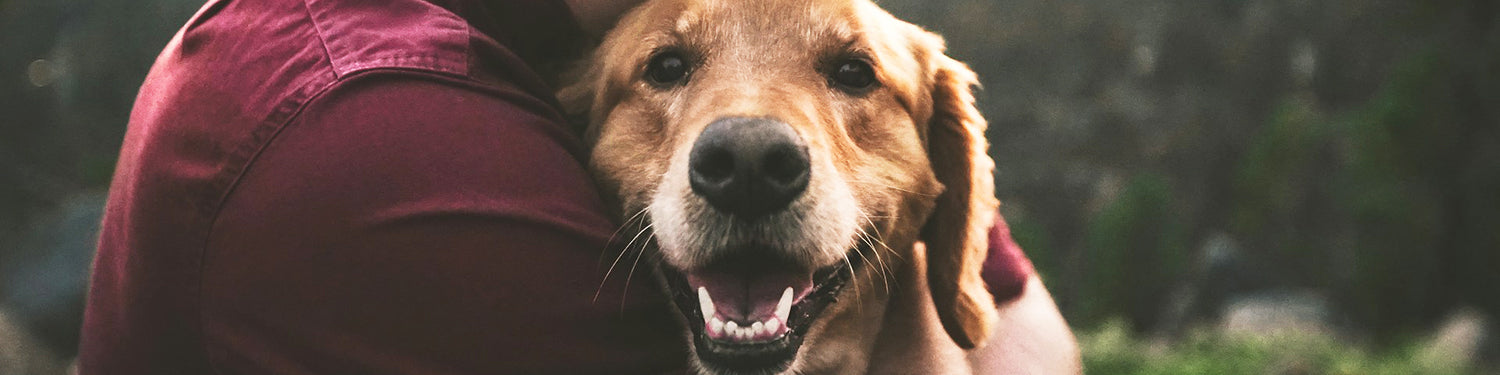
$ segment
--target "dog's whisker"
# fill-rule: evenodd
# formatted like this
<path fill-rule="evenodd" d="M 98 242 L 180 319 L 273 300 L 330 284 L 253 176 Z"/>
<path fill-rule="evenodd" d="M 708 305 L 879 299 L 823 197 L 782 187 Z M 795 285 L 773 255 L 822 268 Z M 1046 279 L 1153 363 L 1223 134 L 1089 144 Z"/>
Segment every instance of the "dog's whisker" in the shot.
<path fill-rule="evenodd" d="M 732 234 L 735 223 L 735 216 L 728 216 L 728 222 L 723 228 L 725 233 L 720 237 L 726 243 L 728 242 Z"/>
<path fill-rule="evenodd" d="M 625 306 L 626 296 L 628 296 L 629 286 L 635 272 L 639 265 L 640 261 L 653 238 L 647 238 L 646 242 L 643 242 L 641 247 L 637 254 L 637 256 L 631 267 L 626 279 L 624 288 L 622 291 L 622 295 L 620 305 L 620 310 L 623 315 Z"/>
<path fill-rule="evenodd" d="M 852 178 L 847 181 L 873 186 L 881 187 L 914 195 L 930 198 L 935 198 L 939 195 L 922 193 L 900 188 L 884 183 L 874 181 L 870 181 L 857 178 Z"/>
<path fill-rule="evenodd" d="M 607 271 L 595 293 L 592 302 L 597 302 L 598 297 L 602 294 L 603 289 L 612 274 L 613 270 L 616 269 L 620 261 L 630 250 L 635 242 L 643 235 L 650 231 L 655 223 L 649 223 L 642 227 L 626 246 L 621 250 Z M 640 251 L 645 251 L 645 244 L 643 243 Z M 646 239 L 649 243 L 650 238 Z M 628 287 L 628 278 L 627 280 L 627 289 Z"/>
<path fill-rule="evenodd" d="M 619 234 L 628 228 L 632 227 L 631 223 L 639 219 L 641 223 L 645 223 L 646 217 L 643 215 L 652 207 L 649 205 L 637 211 L 637 213 L 624 220 L 619 227 L 614 231 L 606 242 L 606 251 L 609 244 L 612 244 Z M 601 253 L 599 261 L 602 263 L 608 252 L 605 251 Z M 618 255 L 614 262 L 616 263 L 620 260 Z M 623 250 L 619 256 L 623 256 Z M 638 237 L 640 232 L 636 233 Z M 610 267 L 614 267 L 613 263 Z"/>
<path fill-rule="evenodd" d="M 889 293 L 890 289 L 887 271 L 883 261 L 878 261 L 879 265 L 879 271 L 877 274 L 881 279 L 884 285 L 885 291 Z M 868 234 L 863 229 L 859 229 L 857 237 L 867 246 L 871 247 L 875 246 L 871 242 Z M 868 263 L 870 260 L 863 252 L 861 249 L 856 249 L 855 253 L 858 255 Z M 876 255 L 877 260 L 879 259 L 878 252 Z"/>
<path fill-rule="evenodd" d="M 855 297 L 855 304 L 856 308 L 861 315 L 863 314 L 862 308 L 863 304 L 858 301 L 863 297 L 863 295 L 857 273 L 848 257 L 841 258 L 850 272 L 850 284 L 853 285 Z"/>
<path fill-rule="evenodd" d="M 885 286 L 888 292 L 890 288 L 888 280 L 894 277 L 894 271 L 887 262 L 886 263 L 880 255 L 878 250 L 876 250 L 872 247 L 876 259 L 879 266 L 880 275 L 882 279 L 886 284 Z"/>
<path fill-rule="evenodd" d="M 881 247 L 892 253 L 899 259 L 901 255 L 889 247 L 880 235 L 879 231 L 874 229 L 876 226 L 870 216 L 861 211 L 860 215 L 869 225 L 870 231 L 876 232 L 875 236 L 871 236 L 868 232 L 863 229 L 859 232 L 868 239 L 866 240 L 871 240 L 876 244 L 881 245 L 877 247 L 872 244 L 869 246 L 871 250 L 880 264 L 883 279 L 890 277 L 893 271 L 880 255 Z"/>
<path fill-rule="evenodd" d="M 869 224 L 868 230 L 866 227 L 856 227 L 857 238 L 864 243 L 865 247 L 873 248 L 874 244 L 872 243 L 869 231 L 874 230 L 874 223 L 865 216 L 867 216 L 863 210 L 859 210 L 857 214 Z M 885 289 L 889 293 L 889 285 L 883 260 L 880 261 L 878 251 L 875 255 L 880 264 L 878 269 L 881 271 L 877 274 L 885 283 Z M 867 262 L 870 260 L 863 254 L 863 249 L 856 249 L 856 252 Z"/>
<path fill-rule="evenodd" d="M 607 270 L 606 273 L 602 279 L 598 288 L 596 288 L 596 292 L 591 302 L 596 302 L 613 271 L 616 267 L 621 259 L 629 252 L 629 246 L 625 246 L 618 254 L 613 262 Z"/>
<path fill-rule="evenodd" d="M 887 262 L 886 263 L 880 255 L 878 250 L 871 247 L 879 266 L 880 275 L 883 281 L 887 283 L 886 287 L 889 292 L 889 279 L 894 277 L 894 271 Z"/>
<path fill-rule="evenodd" d="M 613 232 L 610 238 L 611 241 L 620 233 L 630 226 L 631 223 L 639 219 L 643 221 L 650 207 L 649 205 L 638 210 L 633 214 L 625 219 L 621 224 L 620 228 Z"/>
<path fill-rule="evenodd" d="M 614 243 L 615 238 L 626 229 L 630 227 L 632 222 L 639 218 L 644 219 L 644 215 L 648 210 L 650 206 L 645 207 L 647 208 L 642 208 L 622 222 L 620 226 L 612 233 L 606 242 L 606 247 L 609 244 Z M 601 252 L 599 263 L 602 263 L 607 256 L 607 252 Z"/>
<path fill-rule="evenodd" d="M 847 255 L 841 258 L 850 272 L 850 281 L 853 286 L 856 303 L 855 304 L 857 310 L 862 314 L 863 312 L 863 303 L 858 303 L 864 296 L 863 290 L 860 285 L 862 284 L 858 277 L 858 273 Z M 868 244 L 868 235 L 863 228 L 856 228 L 856 238 Z M 868 264 L 869 260 L 857 246 L 854 253 L 862 258 Z M 882 275 L 876 274 L 884 281 L 885 277 Z M 886 289 L 889 293 L 889 287 L 887 283 Z M 862 215 L 864 212 L 858 212 Z"/>
<path fill-rule="evenodd" d="M 877 236 L 875 239 L 878 244 L 887 251 L 894 255 L 898 259 L 902 258 L 901 254 L 890 247 L 884 240 L 878 231 L 875 232 Z M 861 217 L 869 224 L 871 228 L 875 228 L 875 224 L 871 218 L 874 216 L 867 215 L 861 212 Z M 879 254 L 879 249 L 872 249 L 875 251 Z"/>

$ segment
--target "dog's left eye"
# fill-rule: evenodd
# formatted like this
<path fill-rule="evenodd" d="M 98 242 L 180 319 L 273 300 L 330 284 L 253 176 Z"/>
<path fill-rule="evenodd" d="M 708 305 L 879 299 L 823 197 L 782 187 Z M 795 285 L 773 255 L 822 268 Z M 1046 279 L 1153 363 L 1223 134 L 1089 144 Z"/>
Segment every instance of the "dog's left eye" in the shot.
<path fill-rule="evenodd" d="M 861 90 L 872 86 L 876 81 L 873 69 L 868 62 L 857 59 L 850 59 L 839 62 L 830 74 L 830 80 L 837 85 L 845 89 L 852 90 Z"/>
<path fill-rule="evenodd" d="M 661 86 L 667 86 L 675 84 L 685 79 L 689 69 L 688 62 L 680 53 L 674 52 L 663 52 L 651 58 L 646 67 L 645 77 L 654 84 Z"/>

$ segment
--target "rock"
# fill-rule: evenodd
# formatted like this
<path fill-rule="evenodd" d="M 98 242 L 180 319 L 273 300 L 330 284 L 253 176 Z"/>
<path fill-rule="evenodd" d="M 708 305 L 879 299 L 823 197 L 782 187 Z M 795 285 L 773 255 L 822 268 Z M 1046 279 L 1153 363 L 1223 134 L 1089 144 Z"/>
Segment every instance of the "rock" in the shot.
<path fill-rule="evenodd" d="M 0 309 L 0 374 L 17 375 L 61 375 L 67 373 L 65 365 L 54 356 L 21 327 L 4 311 Z"/>
<path fill-rule="evenodd" d="M 1331 314 L 1327 297 L 1321 292 L 1306 290 L 1298 291 L 1270 291 L 1231 299 L 1223 310 L 1220 330 L 1228 334 L 1261 337 L 1289 335 L 1331 335 L 1335 332 L 1330 324 Z"/>
<path fill-rule="evenodd" d="M 1431 336 L 1424 341 L 1417 355 L 1418 360 L 1431 368 L 1458 370 L 1476 364 L 1482 343 L 1489 330 L 1490 322 L 1483 314 L 1473 308 L 1462 308 L 1449 315 Z"/>

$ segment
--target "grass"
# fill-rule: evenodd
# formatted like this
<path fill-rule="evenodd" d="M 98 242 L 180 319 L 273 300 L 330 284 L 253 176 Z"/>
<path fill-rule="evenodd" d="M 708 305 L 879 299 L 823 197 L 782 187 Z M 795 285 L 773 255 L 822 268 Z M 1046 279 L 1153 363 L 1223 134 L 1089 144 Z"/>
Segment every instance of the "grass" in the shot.
<path fill-rule="evenodd" d="M 1265 336 L 1246 336 L 1199 330 L 1171 342 L 1159 342 L 1134 337 L 1124 323 L 1117 319 L 1109 321 L 1090 331 L 1079 331 L 1079 337 L 1086 373 L 1096 375 L 1166 375 L 1208 374 L 1217 375 L 1308 374 L 1350 375 L 1473 374 L 1464 365 L 1433 356 L 1424 356 L 1418 345 L 1401 345 L 1394 349 L 1375 350 L 1342 342 L 1324 335 L 1308 334 L 1285 334 Z"/>

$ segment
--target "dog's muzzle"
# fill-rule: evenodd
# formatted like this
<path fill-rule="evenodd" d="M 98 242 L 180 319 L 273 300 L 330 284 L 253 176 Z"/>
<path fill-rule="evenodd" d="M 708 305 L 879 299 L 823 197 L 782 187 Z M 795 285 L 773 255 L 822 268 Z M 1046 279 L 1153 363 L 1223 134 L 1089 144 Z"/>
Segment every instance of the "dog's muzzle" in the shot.
<path fill-rule="evenodd" d="M 718 373 L 750 374 L 777 373 L 789 366 L 809 329 L 825 307 L 835 302 L 840 290 L 849 279 L 857 263 L 819 264 L 799 253 L 810 247 L 800 237 L 778 238 L 779 234 L 798 233 L 805 209 L 799 201 L 810 188 L 811 165 L 807 143 L 789 124 L 772 118 L 748 117 L 725 117 L 709 123 L 693 143 L 688 162 L 689 183 L 693 194 L 702 200 L 717 224 L 702 228 L 704 236 L 722 236 L 720 230 L 766 234 L 762 236 L 733 235 L 709 249 L 678 249 L 704 252 L 693 264 L 663 264 L 661 272 L 672 296 L 688 322 L 700 363 Z"/>

